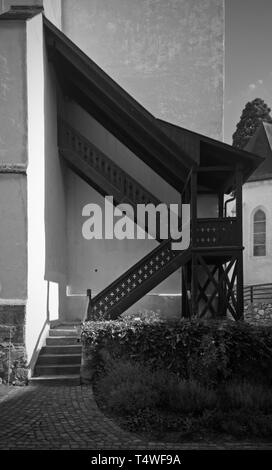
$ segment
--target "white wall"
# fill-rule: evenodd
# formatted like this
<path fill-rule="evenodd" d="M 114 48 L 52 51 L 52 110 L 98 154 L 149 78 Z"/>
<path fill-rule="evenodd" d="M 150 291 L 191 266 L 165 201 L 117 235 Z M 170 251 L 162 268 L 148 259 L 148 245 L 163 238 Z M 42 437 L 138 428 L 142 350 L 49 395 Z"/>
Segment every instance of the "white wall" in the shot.
<path fill-rule="evenodd" d="M 65 169 L 59 158 L 57 140 L 57 111 L 56 82 L 54 72 L 48 60 L 43 38 L 43 32 L 42 15 L 38 15 L 27 22 L 27 43 L 28 121 L 29 150 L 28 179 L 28 292 L 26 336 L 28 356 L 30 358 L 39 335 L 45 322 L 62 317 L 65 313 L 66 305 L 66 270 L 67 266 L 66 241 L 66 198 Z"/>
<path fill-rule="evenodd" d="M 28 220 L 28 297 L 26 313 L 26 346 L 28 359 L 30 359 L 34 350 L 39 335 L 47 318 L 47 283 L 44 279 L 45 259 L 45 235 L 44 212 L 45 199 L 44 174 L 44 77 L 43 42 L 42 15 L 38 15 L 27 22 L 27 89 L 28 111 L 28 167 L 27 171 L 28 181 L 28 193 L 27 198 Z"/>
<path fill-rule="evenodd" d="M 60 160 L 58 151 L 57 134 L 57 103 L 56 78 L 52 67 L 48 60 L 46 51 L 44 51 L 44 125 L 45 138 L 44 140 L 45 192 L 45 249 L 46 253 L 45 262 L 45 279 L 50 282 L 49 291 L 49 310 L 58 311 L 60 317 L 64 314 L 66 306 L 65 303 L 67 261 L 66 240 L 67 229 L 66 218 L 66 176 L 65 165 Z M 53 283 L 58 285 L 58 294 L 57 296 L 56 287 Z"/>
<path fill-rule="evenodd" d="M 267 181 L 253 182 L 246 183 L 243 187 L 243 198 L 244 202 L 243 207 L 243 233 L 245 250 L 244 251 L 244 284 L 247 285 L 251 284 L 272 283 L 272 180 L 265 180 Z M 264 210 L 266 214 L 266 221 L 267 247 L 266 256 L 253 256 L 253 213 L 257 208 L 260 208 Z"/>

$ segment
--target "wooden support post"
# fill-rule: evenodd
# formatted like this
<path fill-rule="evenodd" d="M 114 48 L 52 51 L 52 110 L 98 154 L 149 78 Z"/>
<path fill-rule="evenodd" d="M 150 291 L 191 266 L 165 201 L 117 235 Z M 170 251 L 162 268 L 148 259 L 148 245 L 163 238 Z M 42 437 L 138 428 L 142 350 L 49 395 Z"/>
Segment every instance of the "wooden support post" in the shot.
<path fill-rule="evenodd" d="M 194 167 L 191 174 L 191 222 L 192 244 L 192 249 L 195 249 L 197 214 L 197 172 Z M 197 289 L 197 256 L 192 252 L 192 261 L 191 266 L 192 270 L 191 277 L 191 295 L 192 301 L 191 299 L 192 309 L 192 315 L 197 315 L 198 311 L 198 305 L 197 298 L 198 294 Z"/>
<path fill-rule="evenodd" d="M 251 285 L 250 288 L 250 301 L 252 305 L 254 301 L 253 289 L 253 285 Z"/>
<path fill-rule="evenodd" d="M 186 266 L 184 266 L 181 268 L 182 284 L 182 293 L 181 310 L 181 314 L 183 318 L 184 318 L 188 317 L 187 306 L 187 288 L 185 280 L 185 272 Z"/>
<path fill-rule="evenodd" d="M 197 173 L 195 169 L 193 169 L 191 175 L 191 209 L 191 220 L 192 240 L 192 248 L 196 247 L 195 246 L 196 231 L 197 213 Z"/>
<path fill-rule="evenodd" d="M 237 315 L 238 319 L 244 319 L 244 306 L 243 283 L 243 216 L 242 211 L 243 213 L 242 188 L 242 174 L 239 168 L 236 168 L 236 215 L 238 223 L 238 241 L 240 250 L 237 259 Z"/>
<path fill-rule="evenodd" d="M 244 305 L 243 284 L 243 252 L 241 251 L 238 256 L 237 265 L 237 316 L 240 321 L 244 318 Z"/>
<path fill-rule="evenodd" d="M 221 193 L 218 194 L 218 214 L 219 218 L 222 218 L 224 215 L 224 193 L 219 192 Z"/>
<path fill-rule="evenodd" d="M 87 304 L 87 316 L 86 314 L 87 320 L 90 320 L 94 319 L 92 317 L 91 300 L 91 289 L 87 289 L 87 299 L 88 297 Z"/>
<path fill-rule="evenodd" d="M 226 315 L 226 284 L 224 281 L 224 268 L 221 263 L 219 266 L 218 264 L 218 278 L 219 286 L 218 299 L 218 303 L 216 307 L 218 317 L 225 317 Z M 224 194 L 223 192 L 219 192 L 218 197 L 218 217 L 223 219 L 224 215 Z"/>
<path fill-rule="evenodd" d="M 193 254 L 192 256 L 192 260 L 191 267 L 192 265 L 191 284 L 191 295 L 192 313 L 193 317 L 198 315 L 198 299 L 197 301 L 198 295 L 198 271 L 197 273 L 198 268 L 197 259 L 197 255 Z"/>
<path fill-rule="evenodd" d="M 218 281 L 219 285 L 218 300 L 218 316 L 221 317 L 225 317 L 226 315 L 226 302 L 227 294 L 226 283 L 224 279 L 224 268 L 221 263 L 218 267 Z"/>
<path fill-rule="evenodd" d="M 186 315 L 186 307 L 184 301 L 185 296 L 184 279 L 184 272 L 185 266 L 181 266 L 180 270 L 181 278 L 181 301 L 180 305 L 181 309 L 181 317 L 185 317 Z M 182 206 L 183 202 L 185 199 L 185 194 L 181 193 L 180 194 L 180 202 L 181 206 L 180 215 L 180 220 L 182 220 Z M 169 226 L 170 228 L 170 223 Z"/>

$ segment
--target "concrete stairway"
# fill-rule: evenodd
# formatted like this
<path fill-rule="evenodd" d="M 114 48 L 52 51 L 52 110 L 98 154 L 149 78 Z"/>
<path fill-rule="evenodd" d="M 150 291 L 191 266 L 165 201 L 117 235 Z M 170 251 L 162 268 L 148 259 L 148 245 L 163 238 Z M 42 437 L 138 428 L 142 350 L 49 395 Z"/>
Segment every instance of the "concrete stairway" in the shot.
<path fill-rule="evenodd" d="M 77 329 L 78 325 L 69 323 L 71 324 L 64 324 L 49 328 L 49 335 L 46 340 L 46 344 L 41 350 L 35 366 L 34 374 L 30 381 L 32 384 L 61 385 L 80 385 L 80 377 L 81 355 L 82 349 L 79 334 Z"/>

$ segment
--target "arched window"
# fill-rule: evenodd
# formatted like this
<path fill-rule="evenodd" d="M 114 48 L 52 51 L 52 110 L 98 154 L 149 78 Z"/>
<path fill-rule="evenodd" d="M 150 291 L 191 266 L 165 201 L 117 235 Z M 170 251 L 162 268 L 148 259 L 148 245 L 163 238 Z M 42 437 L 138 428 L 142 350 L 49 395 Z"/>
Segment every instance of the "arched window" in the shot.
<path fill-rule="evenodd" d="M 258 209 L 254 215 L 253 224 L 253 255 L 256 256 L 265 256 L 266 254 L 266 216 L 264 211 L 260 209 Z"/>

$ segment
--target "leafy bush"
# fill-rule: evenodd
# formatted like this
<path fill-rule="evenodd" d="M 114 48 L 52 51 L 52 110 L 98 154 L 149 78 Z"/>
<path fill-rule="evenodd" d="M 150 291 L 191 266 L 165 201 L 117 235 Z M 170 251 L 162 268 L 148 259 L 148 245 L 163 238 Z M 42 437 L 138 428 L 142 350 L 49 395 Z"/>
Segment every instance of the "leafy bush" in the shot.
<path fill-rule="evenodd" d="M 272 414 L 272 391 L 271 389 L 260 384 L 253 384 L 246 382 L 240 383 L 231 383 L 226 385 L 222 394 L 221 399 L 221 408 L 229 410 L 236 409 L 244 409 L 250 412 L 253 410 L 261 411 L 266 413 L 271 412 Z"/>
<path fill-rule="evenodd" d="M 124 414 L 133 414 L 138 410 L 157 407 L 164 405 L 167 385 L 172 378 L 169 373 L 162 371 L 152 371 L 150 367 L 142 365 L 138 363 L 120 360 L 115 362 L 109 361 L 104 372 L 98 379 L 96 384 L 96 388 L 99 395 L 108 408 L 117 412 Z"/>
<path fill-rule="evenodd" d="M 140 410 L 160 409 L 174 411 L 178 411 L 184 413 L 202 413 L 204 409 L 213 407 L 216 403 L 216 397 L 215 393 L 195 381 L 179 381 L 176 376 L 166 371 L 160 370 L 152 370 L 149 366 L 145 366 L 127 361 L 112 362 L 106 368 L 104 374 L 98 378 L 96 385 L 96 390 L 100 398 L 108 409 L 123 414 L 134 414 Z"/>
<path fill-rule="evenodd" d="M 142 368 L 140 364 L 134 364 L 127 361 L 118 361 L 107 366 L 104 374 L 97 382 L 97 391 L 100 396 L 107 407 L 108 408 L 122 414 L 133 414 L 136 410 L 151 407 L 157 404 L 159 399 L 159 393 L 152 385 L 152 375 L 149 368 Z"/>
<path fill-rule="evenodd" d="M 93 363 L 101 363 L 103 352 L 107 351 L 108 356 L 117 359 L 132 360 L 160 369 L 166 370 L 184 379 L 193 379 L 207 386 L 214 386 L 227 382 L 230 378 L 252 382 L 272 384 L 272 327 L 256 326 L 246 324 L 242 322 L 224 321 L 182 321 L 170 323 L 159 321 L 134 320 L 129 320 L 94 322 L 86 322 L 82 328 L 82 338 L 84 350 L 93 358 Z"/>
<path fill-rule="evenodd" d="M 236 410 L 225 412 L 219 409 L 204 418 L 205 420 L 202 419 L 202 424 L 205 428 L 217 433 L 224 433 L 235 437 L 242 438 L 248 437 L 253 438 L 271 438 L 272 432 L 272 414 L 268 415 L 260 413 L 251 413 L 244 409 Z"/>
<path fill-rule="evenodd" d="M 193 379 L 179 379 L 171 372 L 153 368 L 149 365 L 143 365 L 138 362 L 109 359 L 104 369 L 96 379 L 94 390 L 100 406 L 105 410 L 111 413 L 126 430 L 151 433 L 153 437 L 161 439 L 168 432 L 178 432 L 179 439 L 196 437 L 195 435 L 211 433 L 227 434 L 236 437 L 271 437 L 272 431 L 272 391 L 268 387 L 246 383 L 231 383 L 223 385 L 217 390 L 211 389 Z"/>
<path fill-rule="evenodd" d="M 215 339 L 213 334 L 209 332 L 202 337 L 197 350 L 192 352 L 191 356 L 188 359 L 188 366 L 189 376 L 197 379 L 198 381 L 207 386 L 213 386 L 229 378 L 231 374 L 231 369 L 229 366 L 229 361 L 230 359 L 227 353 L 225 342 L 217 338 Z"/>
<path fill-rule="evenodd" d="M 131 321 L 142 321 L 152 323 L 158 321 L 162 321 L 164 317 L 165 318 L 163 314 L 156 312 L 155 312 L 151 310 L 144 309 L 139 311 L 138 310 L 137 314 L 132 312 L 126 311 L 126 312 L 122 314 L 121 319 L 128 322 Z"/>
<path fill-rule="evenodd" d="M 169 387 L 169 409 L 184 413 L 202 413 L 206 409 L 211 409 L 215 407 L 217 402 L 217 398 L 216 393 L 212 390 L 205 387 L 199 383 L 194 380 L 181 380 L 179 383 L 175 384 L 175 387 Z"/>

